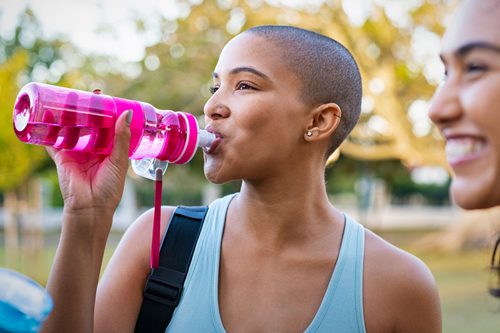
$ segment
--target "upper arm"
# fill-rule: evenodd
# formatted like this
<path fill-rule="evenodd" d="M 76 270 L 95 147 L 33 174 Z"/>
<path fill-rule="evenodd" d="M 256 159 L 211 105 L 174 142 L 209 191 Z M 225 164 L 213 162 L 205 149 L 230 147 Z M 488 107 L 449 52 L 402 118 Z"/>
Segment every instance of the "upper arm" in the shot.
<path fill-rule="evenodd" d="M 96 298 L 94 319 L 94 328 L 96 332 L 133 332 L 143 298 L 143 291 L 147 277 L 150 271 L 150 257 L 153 211 L 150 210 L 138 218 L 127 230 L 120 242 L 107 266 L 98 286 Z M 162 215 L 161 232 L 163 236 L 174 207 L 162 207 Z"/>

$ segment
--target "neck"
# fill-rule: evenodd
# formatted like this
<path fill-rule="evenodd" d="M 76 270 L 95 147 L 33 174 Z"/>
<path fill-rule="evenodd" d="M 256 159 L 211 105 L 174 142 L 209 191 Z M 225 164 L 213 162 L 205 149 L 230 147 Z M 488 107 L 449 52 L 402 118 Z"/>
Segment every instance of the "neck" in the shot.
<path fill-rule="evenodd" d="M 239 196 L 235 198 L 230 210 L 230 219 L 234 224 L 230 226 L 231 230 L 242 232 L 248 237 L 255 237 L 261 242 L 266 242 L 271 245 L 278 247 L 282 244 L 290 244 L 309 241 L 337 231 L 341 232 L 343 227 L 343 214 L 333 207 L 329 202 L 324 183 L 322 167 L 318 172 L 311 172 L 305 168 L 294 169 L 304 171 L 298 172 L 289 167 L 288 171 L 274 177 L 268 177 L 263 181 L 244 181 Z"/>

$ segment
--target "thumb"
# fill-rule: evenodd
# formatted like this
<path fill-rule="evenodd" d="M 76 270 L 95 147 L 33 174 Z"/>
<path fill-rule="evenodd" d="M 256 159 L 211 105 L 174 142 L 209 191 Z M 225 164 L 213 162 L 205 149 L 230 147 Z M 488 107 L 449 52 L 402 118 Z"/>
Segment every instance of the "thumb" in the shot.
<path fill-rule="evenodd" d="M 112 163 L 116 165 L 123 165 L 128 168 L 128 158 L 130 143 L 130 124 L 132 116 L 132 110 L 127 110 L 120 115 L 117 120 L 115 126 L 115 136 L 114 141 L 113 150 L 110 156 Z"/>

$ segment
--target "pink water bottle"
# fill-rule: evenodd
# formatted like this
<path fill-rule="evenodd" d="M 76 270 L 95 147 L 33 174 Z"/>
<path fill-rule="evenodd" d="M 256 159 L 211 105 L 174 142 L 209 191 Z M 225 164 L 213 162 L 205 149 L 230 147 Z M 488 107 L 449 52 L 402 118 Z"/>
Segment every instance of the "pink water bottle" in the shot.
<path fill-rule="evenodd" d="M 110 154 L 113 142 L 115 121 L 122 112 L 131 109 L 133 113 L 130 126 L 131 134 L 129 157 L 134 160 L 153 159 L 178 164 L 188 163 L 194 155 L 197 147 L 209 148 L 215 139 L 215 135 L 199 128 L 196 118 L 189 113 L 159 110 L 147 103 L 104 95 L 97 92 L 89 92 L 38 83 L 29 83 L 20 90 L 15 103 L 13 114 L 14 131 L 21 141 L 28 143 L 51 146 L 62 149 L 99 154 Z"/>

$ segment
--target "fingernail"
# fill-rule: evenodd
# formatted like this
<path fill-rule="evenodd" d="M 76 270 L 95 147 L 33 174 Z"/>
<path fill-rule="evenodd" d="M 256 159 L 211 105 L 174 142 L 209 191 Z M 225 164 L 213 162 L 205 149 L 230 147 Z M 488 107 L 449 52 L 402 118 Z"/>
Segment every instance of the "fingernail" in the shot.
<path fill-rule="evenodd" d="M 126 123 L 129 127 L 130 126 L 132 118 L 133 113 L 132 110 L 128 110 L 127 112 L 126 119 Z"/>

